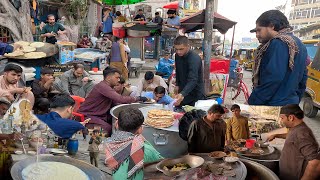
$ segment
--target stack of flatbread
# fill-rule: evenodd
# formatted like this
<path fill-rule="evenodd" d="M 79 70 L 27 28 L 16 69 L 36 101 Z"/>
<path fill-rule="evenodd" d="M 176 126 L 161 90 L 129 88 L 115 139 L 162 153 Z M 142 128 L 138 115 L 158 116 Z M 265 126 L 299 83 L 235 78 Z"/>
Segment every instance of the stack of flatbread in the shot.
<path fill-rule="evenodd" d="M 5 53 L 4 56 L 6 57 L 10 57 L 8 58 L 12 57 L 16 57 L 24 55 L 24 52 L 19 50 L 18 50 L 16 51 L 15 51 L 11 53 Z"/>
<path fill-rule="evenodd" d="M 19 44 L 21 46 L 28 46 L 31 44 L 29 42 L 23 41 L 18 41 L 13 44 Z"/>
<path fill-rule="evenodd" d="M 34 42 L 30 44 L 30 46 L 36 48 L 40 48 L 44 46 L 46 44 L 42 42 Z"/>
<path fill-rule="evenodd" d="M 46 57 L 46 53 L 42 52 L 30 52 L 23 55 L 27 58 L 35 59 L 38 59 Z"/>
<path fill-rule="evenodd" d="M 148 117 L 146 121 L 144 122 L 148 125 L 152 127 L 159 128 L 164 128 L 172 126 L 174 124 L 174 120 L 173 115 L 174 115 L 172 111 L 157 109 L 153 109 L 148 112 Z"/>
<path fill-rule="evenodd" d="M 21 50 L 25 53 L 33 52 L 36 51 L 36 48 L 29 46 L 23 46 L 23 50 Z"/>

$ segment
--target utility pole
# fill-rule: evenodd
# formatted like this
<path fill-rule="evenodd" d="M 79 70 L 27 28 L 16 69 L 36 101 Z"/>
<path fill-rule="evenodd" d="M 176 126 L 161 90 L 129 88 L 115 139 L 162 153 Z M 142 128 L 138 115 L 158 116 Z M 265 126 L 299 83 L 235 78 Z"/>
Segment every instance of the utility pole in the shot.
<path fill-rule="evenodd" d="M 204 33 L 204 78 L 205 92 L 207 95 L 210 91 L 211 82 L 210 81 L 210 63 L 212 47 L 212 35 L 213 31 L 214 15 L 214 0 L 206 0 L 205 20 Z"/>

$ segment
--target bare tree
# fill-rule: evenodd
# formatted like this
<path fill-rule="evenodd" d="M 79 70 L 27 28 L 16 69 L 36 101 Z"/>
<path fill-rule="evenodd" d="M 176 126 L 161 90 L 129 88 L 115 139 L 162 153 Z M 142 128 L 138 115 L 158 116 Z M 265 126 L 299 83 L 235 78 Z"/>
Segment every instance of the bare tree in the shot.
<path fill-rule="evenodd" d="M 0 26 L 2 26 L 8 28 L 14 41 L 17 41 L 22 40 L 32 42 L 33 38 L 31 28 L 30 6 L 30 4 L 29 0 L 20 0 L 20 7 L 16 8 L 9 0 L 0 0 Z"/>

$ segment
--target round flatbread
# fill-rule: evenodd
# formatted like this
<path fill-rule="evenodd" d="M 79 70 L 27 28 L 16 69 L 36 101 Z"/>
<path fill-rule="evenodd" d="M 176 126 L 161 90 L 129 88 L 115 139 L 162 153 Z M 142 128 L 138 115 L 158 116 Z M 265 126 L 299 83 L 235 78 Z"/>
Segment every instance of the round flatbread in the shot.
<path fill-rule="evenodd" d="M 7 57 L 15 57 L 24 55 L 24 52 L 20 51 L 15 51 L 11 53 L 5 53 L 4 56 Z"/>
<path fill-rule="evenodd" d="M 34 42 L 30 44 L 30 46 L 36 48 L 40 48 L 44 46 L 46 44 L 42 42 Z"/>
<path fill-rule="evenodd" d="M 25 57 L 28 58 L 33 59 L 37 59 L 46 57 L 46 53 L 42 52 L 32 52 L 24 54 Z"/>
<path fill-rule="evenodd" d="M 14 44 L 18 44 L 22 46 L 29 46 L 31 44 L 29 42 L 23 41 L 17 41 L 19 42 L 15 42 Z"/>
<path fill-rule="evenodd" d="M 26 53 L 32 52 L 36 51 L 36 48 L 35 47 L 27 46 L 23 46 L 23 50 L 22 51 Z"/>

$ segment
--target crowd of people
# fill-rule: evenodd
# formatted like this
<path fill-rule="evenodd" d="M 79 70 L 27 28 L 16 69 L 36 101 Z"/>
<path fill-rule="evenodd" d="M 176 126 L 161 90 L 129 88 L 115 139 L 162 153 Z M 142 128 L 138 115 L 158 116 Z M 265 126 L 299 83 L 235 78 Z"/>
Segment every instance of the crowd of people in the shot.
<path fill-rule="evenodd" d="M 6 65 L 4 72 L 0 77 L 0 116 L 5 113 L 15 99 L 27 99 L 38 113 L 37 117 L 45 123 L 59 136 L 63 138 L 69 138 L 78 131 L 88 128 L 100 127 L 107 132 L 109 137 L 104 150 L 106 156 L 105 165 L 112 170 L 114 179 L 125 179 L 129 178 L 142 179 L 143 175 L 143 163 L 156 161 L 163 158 L 159 152 L 142 136 L 144 117 L 140 110 L 133 108 L 126 109 L 120 112 L 116 122 L 112 124 L 110 110 L 114 105 L 131 103 L 153 99 L 160 104 L 172 104 L 177 108 L 186 105 L 194 106 L 197 101 L 207 99 L 204 91 L 203 62 L 199 55 L 191 50 L 187 36 L 179 36 L 174 40 L 175 60 L 171 60 L 167 54 L 160 60 L 156 74 L 150 71 L 139 81 L 136 89 L 132 89 L 125 83 L 128 78 L 128 50 L 123 39 L 117 38 L 111 40 L 110 27 L 114 21 L 109 9 L 104 9 L 103 26 L 104 36 L 100 39 L 98 47 L 105 50 L 110 49 L 111 53 L 109 64 L 103 71 L 103 80 L 95 85 L 82 64 L 75 64 L 73 68 L 54 79 L 52 70 L 48 68 L 41 69 L 41 78 L 33 82 L 32 88 L 22 86 L 18 84 L 23 71 L 20 66 L 13 64 Z M 306 49 L 299 39 L 292 34 L 289 23 L 284 14 L 277 10 L 271 10 L 262 14 L 256 21 L 256 26 L 253 30 L 261 44 L 258 48 L 253 73 L 253 90 L 249 100 L 249 105 L 282 106 L 280 112 L 281 123 L 288 129 L 288 133 L 269 136 L 266 140 L 270 141 L 277 137 L 286 139 L 280 160 L 280 179 L 316 179 L 320 177 L 320 161 L 319 146 L 310 128 L 303 122 L 304 114 L 298 105 L 306 88 L 307 71 L 306 67 L 307 53 Z M 231 108 L 232 116 L 226 121 L 222 118 L 226 111 L 224 107 L 218 104 L 210 107 L 206 114 L 188 124 L 186 138 L 189 153 L 208 153 L 225 149 L 225 145 L 232 141 L 251 138 L 247 118 L 242 116 L 240 106 L 235 103 Z M 92 120 L 88 122 L 70 121 L 75 103 L 71 96 L 79 96 L 85 99 L 77 112 Z M 63 33 L 64 29 L 59 25 L 50 23 L 53 17 L 48 17 L 49 23 L 43 30 L 43 36 L 51 43 L 55 41 L 53 32 Z M 102 141 L 94 134 L 90 140 L 90 161 L 97 166 L 98 146 Z M 168 95 L 169 89 L 165 81 L 160 75 L 170 76 L 174 68 L 176 72 L 176 80 L 173 98 Z M 179 18 L 175 12 L 168 11 L 169 18 L 167 28 L 178 28 Z M 9 52 L 18 47 L 0 44 L 0 53 Z M 140 9 L 134 19 L 138 21 L 145 21 L 145 17 Z M 17 133 L 9 135 L 0 135 L 0 139 L 7 138 L 19 138 Z M 88 37 L 84 36 L 79 45 L 89 46 Z M 156 14 L 155 23 L 163 24 L 163 20 Z M 119 21 L 126 21 L 125 17 L 116 12 Z M 117 131 L 112 133 L 113 126 Z"/>

